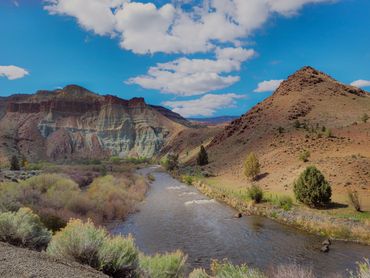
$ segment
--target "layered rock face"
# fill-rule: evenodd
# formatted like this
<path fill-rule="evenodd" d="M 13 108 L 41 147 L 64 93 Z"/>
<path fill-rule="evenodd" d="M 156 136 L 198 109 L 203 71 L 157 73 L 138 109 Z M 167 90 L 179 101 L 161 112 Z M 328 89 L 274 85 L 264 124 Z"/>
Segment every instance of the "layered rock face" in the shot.
<path fill-rule="evenodd" d="M 130 100 L 124 100 L 114 96 L 103 96 L 95 94 L 79 86 L 71 85 L 60 90 L 52 91 L 40 91 L 33 95 L 16 95 L 0 100 L 0 134 L 1 138 L 0 155 L 5 161 L 13 154 L 26 156 L 30 160 L 63 160 L 83 158 L 97 158 L 118 155 L 122 157 L 134 156 L 145 157 L 151 157 L 157 153 L 170 137 L 187 126 L 188 122 L 179 115 L 161 107 L 147 105 L 143 98 L 134 98 Z"/>

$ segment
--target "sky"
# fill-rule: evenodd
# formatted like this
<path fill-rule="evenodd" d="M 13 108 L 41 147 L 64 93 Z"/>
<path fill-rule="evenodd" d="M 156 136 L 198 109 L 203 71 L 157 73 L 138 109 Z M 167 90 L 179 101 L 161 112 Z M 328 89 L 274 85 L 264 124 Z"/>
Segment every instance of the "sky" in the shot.
<path fill-rule="evenodd" d="M 147 103 L 164 106 L 186 117 L 205 117 L 227 115 L 241 115 L 256 104 L 271 95 L 281 82 L 297 70 L 306 65 L 312 66 L 329 74 L 339 81 L 370 91 L 370 0 L 164 0 L 11 0 L 0 0 L 0 97 L 18 93 L 33 93 L 41 89 L 54 90 L 70 84 L 77 84 L 99 94 L 113 94 L 125 99 L 144 97 Z"/>

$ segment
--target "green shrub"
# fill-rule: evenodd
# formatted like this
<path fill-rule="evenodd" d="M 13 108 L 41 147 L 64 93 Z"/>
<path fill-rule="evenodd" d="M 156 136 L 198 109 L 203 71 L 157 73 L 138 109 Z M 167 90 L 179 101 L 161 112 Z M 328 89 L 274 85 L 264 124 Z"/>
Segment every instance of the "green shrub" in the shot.
<path fill-rule="evenodd" d="M 208 156 L 207 152 L 204 147 L 205 146 L 201 145 L 200 150 L 197 157 L 197 165 L 202 166 L 207 165 L 208 163 Z"/>
<path fill-rule="evenodd" d="M 283 209 L 287 211 L 291 209 L 293 204 L 293 201 L 291 197 L 289 196 L 284 195 L 282 196 L 275 196 L 277 197 L 273 198 L 272 203 L 277 206 L 278 206 Z"/>
<path fill-rule="evenodd" d="M 348 191 L 348 198 L 350 203 L 356 211 L 360 212 L 362 211 L 361 209 L 361 205 L 359 197 L 357 191 Z"/>
<path fill-rule="evenodd" d="M 51 232 L 47 230 L 40 220 L 41 219 L 28 208 L 21 208 L 16 212 L 6 212 L 0 214 L 0 240 L 15 245 L 29 248 L 39 250 L 45 248 L 49 242 L 51 237 Z"/>
<path fill-rule="evenodd" d="M 128 237 L 116 236 L 104 241 L 98 252 L 98 254 L 100 269 L 105 273 L 113 277 L 136 277 L 137 273 L 138 263 L 138 251 L 135 245 L 133 237 L 130 234 Z"/>
<path fill-rule="evenodd" d="M 194 178 L 192 176 L 188 175 L 183 175 L 182 177 L 182 181 L 186 183 L 188 185 L 192 185 L 194 181 Z"/>
<path fill-rule="evenodd" d="M 66 259 L 80 263 L 89 265 L 95 268 L 99 267 L 99 251 L 103 244 L 107 239 L 107 233 L 105 229 L 95 227 L 91 220 L 84 223 L 79 219 L 72 219 L 68 222 L 67 226 L 53 236 L 51 241 L 47 249 L 47 253 L 52 256 L 57 258 Z"/>
<path fill-rule="evenodd" d="M 326 128 L 324 134 L 325 137 L 329 138 L 333 137 L 333 135 L 331 129 Z"/>
<path fill-rule="evenodd" d="M 367 122 L 369 119 L 369 115 L 366 113 L 365 112 L 361 118 L 361 119 L 364 123 L 368 123 Z"/>
<path fill-rule="evenodd" d="M 300 176 L 294 184 L 294 192 L 297 200 L 303 203 L 312 207 L 316 207 L 327 204 L 331 201 L 331 188 L 329 184 L 326 180 L 322 173 L 314 166 L 309 166 Z"/>
<path fill-rule="evenodd" d="M 186 263 L 187 256 L 180 251 L 175 251 L 177 252 L 161 254 L 157 254 L 153 256 L 149 256 L 141 255 L 139 261 L 140 266 L 140 270 L 144 277 L 157 278 L 180 278 L 184 277 L 185 261 Z"/>
<path fill-rule="evenodd" d="M 297 120 L 299 119 L 295 120 L 294 125 L 295 128 L 300 128 L 301 126 L 301 124 L 299 120 Z"/>
<path fill-rule="evenodd" d="M 244 163 L 244 173 L 247 177 L 252 179 L 252 180 L 256 179 L 256 178 L 260 172 L 260 165 L 257 157 L 252 151 L 247 157 Z"/>
<path fill-rule="evenodd" d="M 211 270 L 214 277 L 221 278 L 265 278 L 265 275 L 258 270 L 250 268 L 246 265 L 244 264 L 239 266 L 231 264 L 231 263 L 227 261 L 219 262 L 214 260 L 211 264 Z"/>
<path fill-rule="evenodd" d="M 171 171 L 175 170 L 179 168 L 179 161 L 178 163 L 179 156 L 178 154 L 168 153 L 165 158 L 161 160 L 161 163 L 164 168 L 169 171 Z"/>
<path fill-rule="evenodd" d="M 253 184 L 249 189 L 248 187 L 247 193 L 249 198 L 253 200 L 257 203 L 260 203 L 262 201 L 263 197 L 263 192 L 261 188 L 257 185 Z"/>
<path fill-rule="evenodd" d="M 204 269 L 195 269 L 189 274 L 189 278 L 210 278 L 212 277 L 208 275 Z"/>
<path fill-rule="evenodd" d="M 299 159 L 304 162 L 307 162 L 310 156 L 310 152 L 307 150 L 302 150 L 299 156 Z"/>
<path fill-rule="evenodd" d="M 10 170 L 12 171 L 16 171 L 20 170 L 20 166 L 19 161 L 17 157 L 17 155 L 16 157 L 15 155 L 11 157 L 10 166 Z"/>
<path fill-rule="evenodd" d="M 121 158 L 117 156 L 114 156 L 110 158 L 110 162 L 113 164 L 120 164 L 121 162 Z"/>

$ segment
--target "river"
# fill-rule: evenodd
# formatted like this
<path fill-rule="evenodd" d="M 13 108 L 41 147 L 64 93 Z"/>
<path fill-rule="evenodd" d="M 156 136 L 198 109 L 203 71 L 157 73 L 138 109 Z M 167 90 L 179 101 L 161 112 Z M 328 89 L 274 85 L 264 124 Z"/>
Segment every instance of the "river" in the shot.
<path fill-rule="evenodd" d="M 247 216 L 240 218 L 232 218 L 236 211 L 229 207 L 214 200 L 209 199 L 192 187 L 179 182 L 166 173 L 162 172 L 157 172 L 155 166 L 140 170 L 141 175 L 145 175 L 150 172 L 155 176 L 155 180 L 152 184 L 146 199 L 140 206 L 138 212 L 130 216 L 125 222 L 114 227 L 112 231 L 113 234 L 133 235 L 140 250 L 147 254 L 151 254 L 179 249 L 188 255 L 188 263 L 189 269 L 197 267 L 209 268 L 211 259 L 222 259 L 227 258 L 235 264 L 246 263 L 252 267 L 257 267 L 265 271 L 271 271 L 275 265 L 295 263 L 312 268 L 317 277 L 332 277 L 336 274 L 348 275 L 348 271 L 356 268 L 356 261 L 360 261 L 365 257 L 370 257 L 370 247 L 358 244 L 337 241 L 333 242 L 329 253 L 320 252 L 322 237 L 312 235 L 278 223 L 263 217 Z"/>

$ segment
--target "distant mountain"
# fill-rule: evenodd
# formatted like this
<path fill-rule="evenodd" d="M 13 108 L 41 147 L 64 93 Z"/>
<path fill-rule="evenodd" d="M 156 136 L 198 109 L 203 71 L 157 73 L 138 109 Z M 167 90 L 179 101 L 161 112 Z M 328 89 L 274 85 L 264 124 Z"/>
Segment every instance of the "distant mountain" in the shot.
<path fill-rule="evenodd" d="M 113 155 L 130 156 L 140 156 L 151 157 L 160 151 L 165 146 L 169 139 L 182 130 L 191 127 L 190 122 L 173 112 L 165 108 L 146 104 L 143 98 L 134 98 L 130 100 L 126 100 L 110 95 L 99 95 L 77 85 L 69 85 L 62 89 L 51 91 L 39 91 L 31 95 L 14 95 L 4 98 L 0 98 L 0 162 L 6 162 L 12 155 L 25 156 L 29 161 L 44 160 L 66 160 L 80 158 L 99 158 Z"/>
<path fill-rule="evenodd" d="M 228 123 L 240 117 L 238 116 L 217 116 L 219 117 L 201 118 L 188 118 L 186 119 L 192 122 L 204 124 L 214 125 Z"/>

